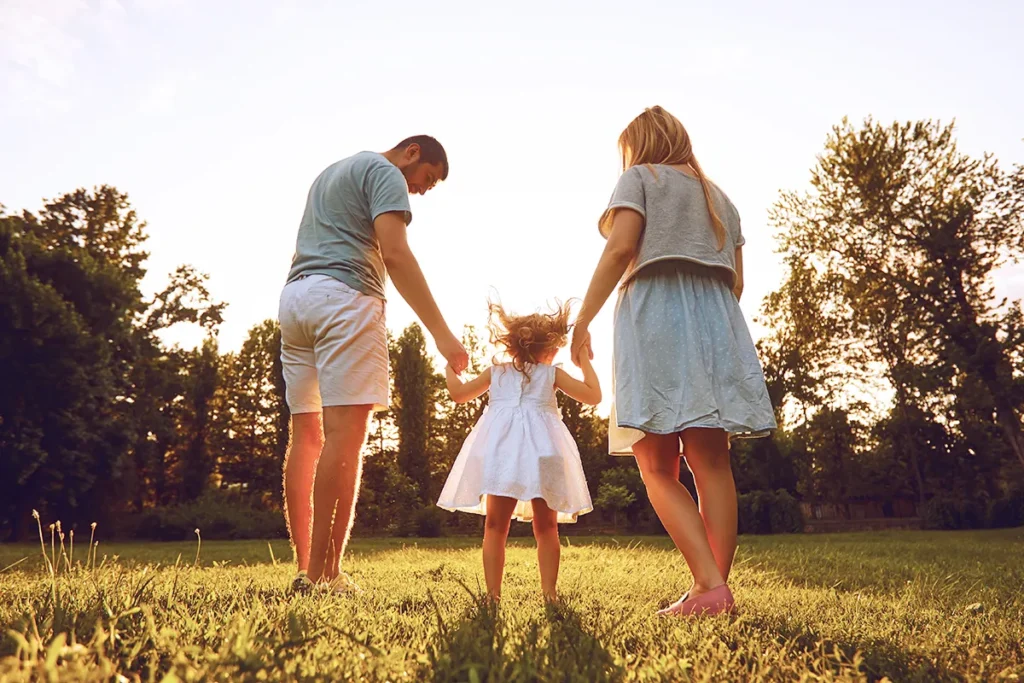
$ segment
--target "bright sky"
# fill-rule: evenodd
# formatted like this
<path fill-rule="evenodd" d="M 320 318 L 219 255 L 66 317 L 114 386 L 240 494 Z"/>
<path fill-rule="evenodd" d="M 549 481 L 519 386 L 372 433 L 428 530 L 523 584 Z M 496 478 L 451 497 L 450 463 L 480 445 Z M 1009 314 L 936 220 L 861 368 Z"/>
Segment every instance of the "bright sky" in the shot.
<path fill-rule="evenodd" d="M 412 245 L 452 329 L 485 322 L 487 294 L 495 290 L 512 310 L 531 310 L 555 297 L 582 297 L 603 245 L 595 225 L 619 174 L 616 140 L 620 130 L 647 105 L 662 104 L 685 122 L 703 167 L 740 208 L 747 238 L 745 311 L 749 320 L 782 277 L 766 215 L 781 188 L 803 188 L 830 127 L 842 119 L 958 119 L 960 146 L 970 153 L 994 152 L 1005 164 L 1024 161 L 1024 90 L 1019 86 L 1024 59 L 1024 3 L 1016 2 L 693 2 L 604 2 L 333 2 L 140 0 L 0 0 L 0 201 L 9 211 L 40 208 L 42 198 L 106 182 L 126 191 L 151 232 L 148 291 L 156 291 L 174 266 L 189 262 L 210 275 L 213 295 L 230 304 L 220 338 L 224 349 L 239 348 L 250 326 L 275 315 L 309 184 L 326 165 L 360 150 L 383 151 L 408 134 L 431 133 L 448 148 L 451 178 L 425 197 L 413 197 Z M 599 375 L 610 384 L 611 304 L 593 325 Z M 411 312 L 392 289 L 387 319 L 396 333 L 413 320 Z M 1024 297 L 1023 266 L 1000 275 L 1001 293 Z"/>

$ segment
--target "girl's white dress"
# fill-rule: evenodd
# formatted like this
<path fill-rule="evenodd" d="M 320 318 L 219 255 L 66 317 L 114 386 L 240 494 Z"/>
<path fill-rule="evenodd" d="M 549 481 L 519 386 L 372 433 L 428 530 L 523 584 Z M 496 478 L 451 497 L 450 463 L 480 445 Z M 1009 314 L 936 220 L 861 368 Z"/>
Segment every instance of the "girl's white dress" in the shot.
<path fill-rule="evenodd" d="M 447 510 L 486 514 L 486 496 L 494 495 L 518 499 L 513 517 L 521 521 L 531 521 L 533 517 L 531 501 L 539 497 L 557 513 L 558 523 L 574 523 L 578 515 L 590 512 L 593 508 L 577 446 L 562 420 L 556 400 L 555 366 L 540 364 L 528 368 L 529 379 L 509 363 L 492 367 L 488 406 L 466 440 L 453 466 L 437 504 Z"/>

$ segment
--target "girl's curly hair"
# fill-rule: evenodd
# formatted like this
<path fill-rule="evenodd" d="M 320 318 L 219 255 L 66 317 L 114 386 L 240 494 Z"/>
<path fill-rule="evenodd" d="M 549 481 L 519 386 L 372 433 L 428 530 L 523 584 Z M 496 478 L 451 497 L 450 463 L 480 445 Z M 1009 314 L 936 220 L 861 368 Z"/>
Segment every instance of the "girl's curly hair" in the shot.
<path fill-rule="evenodd" d="M 556 304 L 549 313 L 536 312 L 528 315 L 509 315 L 499 302 L 489 301 L 489 319 L 488 326 L 491 343 L 501 347 L 511 359 L 514 367 L 528 376 L 528 368 L 539 363 L 539 359 L 566 346 L 572 325 L 569 321 L 571 313 L 570 307 L 571 301 L 564 303 L 556 300 Z"/>

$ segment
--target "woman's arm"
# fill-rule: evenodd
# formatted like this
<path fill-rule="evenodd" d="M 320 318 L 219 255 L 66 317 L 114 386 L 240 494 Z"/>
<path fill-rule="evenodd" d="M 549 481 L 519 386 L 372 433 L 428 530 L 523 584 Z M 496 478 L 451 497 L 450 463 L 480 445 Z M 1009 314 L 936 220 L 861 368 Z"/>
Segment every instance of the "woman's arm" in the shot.
<path fill-rule="evenodd" d="M 735 266 L 736 277 L 733 291 L 737 300 L 740 300 L 743 291 L 744 285 L 743 260 L 742 255 L 742 247 L 737 247 L 735 251 Z"/>
<path fill-rule="evenodd" d="M 452 398 L 455 403 L 464 403 L 478 398 L 489 389 L 491 374 L 491 367 L 487 369 L 475 378 L 467 382 L 463 382 L 449 364 L 446 368 L 446 379 L 447 387 Z"/>
<path fill-rule="evenodd" d="M 631 261 L 635 258 L 644 226 L 644 218 L 640 213 L 628 208 L 617 208 L 612 217 L 612 226 L 607 243 L 594 273 L 579 315 L 575 322 L 571 352 L 573 361 L 579 365 L 580 350 L 589 343 L 589 324 L 601 309 L 621 279 Z"/>

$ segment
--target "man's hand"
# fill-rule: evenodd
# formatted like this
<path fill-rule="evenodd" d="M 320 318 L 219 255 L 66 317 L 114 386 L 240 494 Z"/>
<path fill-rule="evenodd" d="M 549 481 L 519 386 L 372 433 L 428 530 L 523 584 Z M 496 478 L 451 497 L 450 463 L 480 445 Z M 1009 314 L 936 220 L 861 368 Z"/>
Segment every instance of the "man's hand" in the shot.
<path fill-rule="evenodd" d="M 435 339 L 435 343 L 440 353 L 446 360 L 452 371 L 457 375 L 461 374 L 468 366 L 469 361 L 467 353 L 462 343 L 449 331 Z"/>

